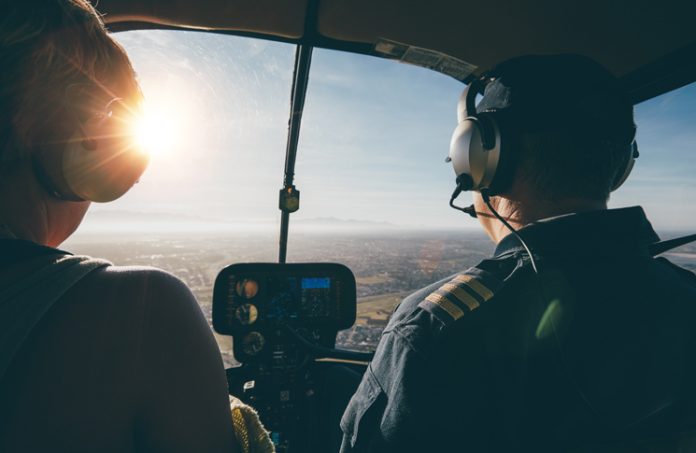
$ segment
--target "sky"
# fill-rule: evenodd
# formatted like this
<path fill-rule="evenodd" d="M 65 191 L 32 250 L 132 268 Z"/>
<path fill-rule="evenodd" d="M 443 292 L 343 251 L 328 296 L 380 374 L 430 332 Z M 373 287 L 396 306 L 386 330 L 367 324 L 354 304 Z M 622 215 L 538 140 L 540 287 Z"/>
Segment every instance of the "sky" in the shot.
<path fill-rule="evenodd" d="M 295 47 L 289 44 L 198 32 L 148 30 L 115 34 L 130 55 L 143 89 L 147 108 L 162 117 L 164 147 L 155 155 L 147 172 L 130 192 L 115 202 L 93 206 L 80 231 L 85 233 L 163 229 L 257 230 L 276 229 L 280 218 L 277 201 L 282 182 Z M 319 49 L 314 52 L 299 144 L 295 183 L 301 194 L 301 210 L 292 216 L 291 227 L 333 226 L 447 229 L 477 228 L 475 221 L 448 207 L 449 196 L 454 186 L 454 172 L 444 161 L 456 122 L 456 104 L 464 85 L 449 77 L 429 70 L 373 57 Z M 693 151 L 696 140 L 696 83 L 635 106 L 640 157 L 628 182 L 612 196 L 612 207 L 642 204 L 659 231 L 696 229 L 696 205 L 691 202 L 696 192 L 696 156 Z M 469 194 L 461 197 L 462 204 L 469 204 Z"/>

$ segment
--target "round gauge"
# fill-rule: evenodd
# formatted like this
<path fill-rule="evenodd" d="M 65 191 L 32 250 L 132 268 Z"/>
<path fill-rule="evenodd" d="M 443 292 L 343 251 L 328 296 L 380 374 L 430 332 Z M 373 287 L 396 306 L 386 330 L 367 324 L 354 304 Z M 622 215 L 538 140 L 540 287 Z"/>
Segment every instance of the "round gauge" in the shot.
<path fill-rule="evenodd" d="M 248 334 L 243 338 L 242 343 L 242 348 L 245 353 L 250 356 L 254 356 L 258 354 L 263 348 L 265 344 L 265 339 L 261 333 L 254 331 Z"/>
<path fill-rule="evenodd" d="M 238 307 L 235 311 L 235 316 L 238 321 L 243 325 L 250 325 L 257 321 L 258 315 L 258 311 L 255 305 L 247 303 Z"/>
<path fill-rule="evenodd" d="M 255 280 L 251 279 L 243 279 L 238 281 L 236 285 L 236 291 L 238 295 L 246 299 L 250 299 L 256 296 L 258 292 L 259 286 Z"/>

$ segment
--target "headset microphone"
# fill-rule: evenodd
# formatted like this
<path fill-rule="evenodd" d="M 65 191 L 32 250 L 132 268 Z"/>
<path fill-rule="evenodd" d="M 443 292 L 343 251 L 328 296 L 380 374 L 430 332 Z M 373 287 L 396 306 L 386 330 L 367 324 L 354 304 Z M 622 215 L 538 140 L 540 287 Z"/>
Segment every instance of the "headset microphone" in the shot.
<path fill-rule="evenodd" d="M 465 207 L 456 206 L 454 203 L 455 198 L 453 197 L 450 201 L 450 206 L 455 209 L 459 210 L 467 214 L 473 218 L 477 218 L 478 216 L 476 210 L 475 212 L 475 207 L 473 204 L 469 206 Z"/>
<path fill-rule="evenodd" d="M 478 217 L 473 204 L 467 207 L 456 206 L 454 202 L 459 195 L 460 195 L 462 191 L 471 190 L 471 177 L 466 174 L 462 174 L 457 177 L 457 185 L 450 199 L 450 206 L 455 209 L 462 211 L 474 218 Z"/>

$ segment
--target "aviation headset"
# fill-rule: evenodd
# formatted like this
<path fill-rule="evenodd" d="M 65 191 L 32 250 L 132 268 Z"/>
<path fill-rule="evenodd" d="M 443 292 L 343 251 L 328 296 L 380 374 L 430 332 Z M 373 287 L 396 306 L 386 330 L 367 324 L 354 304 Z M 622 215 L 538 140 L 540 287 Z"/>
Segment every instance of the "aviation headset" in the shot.
<path fill-rule="evenodd" d="M 540 306 L 546 311 L 548 299 L 544 279 L 540 278 L 540 273 L 535 257 L 527 243 L 515 229 L 491 205 L 489 195 L 500 193 L 508 188 L 512 181 L 515 159 L 510 125 L 505 123 L 507 119 L 502 112 L 490 111 L 478 112 L 475 105 L 476 97 L 493 80 L 489 77 L 482 77 L 475 80 L 464 89 L 458 104 L 458 124 L 452 136 L 448 160 L 452 163 L 457 179 L 457 186 L 450 201 L 451 206 L 476 217 L 475 207 L 461 208 L 453 204 L 455 198 L 464 190 L 472 190 L 481 192 L 484 201 L 493 215 L 513 234 L 525 250 L 530 262 L 539 294 L 539 301 L 545 304 Z M 626 145 L 626 156 L 623 167 L 618 171 L 611 187 L 611 191 L 618 189 L 628 177 L 639 154 L 635 139 L 635 127 Z M 676 240 L 669 244 L 659 243 L 654 245 L 654 254 L 669 248 L 693 241 L 696 235 L 691 235 Z M 592 411 L 597 412 L 582 386 L 577 381 L 571 380 L 582 399 Z M 553 332 L 559 353 L 563 354 L 563 348 L 554 328 Z M 545 279 L 552 275 L 557 279 L 562 278 L 557 274 L 545 274 Z M 572 375 L 571 369 L 567 372 Z"/>
<path fill-rule="evenodd" d="M 477 112 L 475 100 L 478 93 L 482 93 L 487 85 L 496 79 L 489 76 L 484 76 L 476 79 L 464 89 L 458 103 L 458 124 L 451 139 L 449 155 L 446 161 L 451 162 L 456 175 L 457 189 L 452 199 L 467 190 L 480 191 L 484 190 L 493 195 L 506 190 L 512 182 L 515 160 L 515 151 L 512 146 L 511 127 L 505 123 L 504 113 L 495 111 Z M 619 171 L 611 187 L 611 191 L 618 189 L 628 177 L 639 154 L 634 138 L 635 128 L 626 149 L 627 156 L 624 167 Z"/>
<path fill-rule="evenodd" d="M 135 145 L 122 119 L 112 113 L 112 108 L 122 101 L 117 98 L 108 103 L 105 112 L 82 123 L 62 149 L 58 150 L 54 147 L 38 149 L 32 158 L 33 167 L 37 178 L 45 190 L 57 198 L 69 201 L 83 201 L 106 202 L 112 201 L 122 196 L 138 181 L 148 164 L 149 156 Z"/>

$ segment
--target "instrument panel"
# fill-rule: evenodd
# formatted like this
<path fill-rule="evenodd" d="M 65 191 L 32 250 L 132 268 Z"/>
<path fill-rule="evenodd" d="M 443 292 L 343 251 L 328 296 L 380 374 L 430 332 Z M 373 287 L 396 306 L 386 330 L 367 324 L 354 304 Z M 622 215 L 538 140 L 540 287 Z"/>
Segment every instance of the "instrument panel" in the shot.
<path fill-rule="evenodd" d="M 346 266 L 334 263 L 295 263 L 289 264 L 267 263 L 245 263 L 231 265 L 222 270 L 216 279 L 213 297 L 213 327 L 219 334 L 233 335 L 235 356 L 241 363 L 259 356 L 267 349 L 269 337 L 280 337 L 282 328 L 301 329 L 311 340 L 326 339 L 324 334 L 351 327 L 355 320 L 356 293 L 354 276 Z M 334 346 L 324 341 L 319 341 L 328 347 Z"/>
<path fill-rule="evenodd" d="M 352 326 L 356 317 L 356 283 L 352 272 L 344 265 L 332 263 L 246 263 L 230 265 L 221 271 L 216 280 L 213 295 L 213 327 L 220 334 L 232 336 L 234 357 L 242 365 L 226 370 L 230 392 L 255 408 L 269 431 L 278 453 L 324 451 L 327 439 L 317 437 L 317 431 L 335 434 L 333 428 L 338 427 L 337 416 L 334 425 L 322 430 L 316 430 L 317 424 L 328 423 L 329 418 L 316 417 L 320 413 L 324 413 L 332 392 L 327 392 L 323 381 L 325 372 L 314 360 L 334 352 L 337 332 Z"/>

